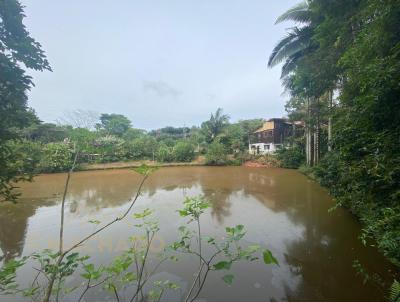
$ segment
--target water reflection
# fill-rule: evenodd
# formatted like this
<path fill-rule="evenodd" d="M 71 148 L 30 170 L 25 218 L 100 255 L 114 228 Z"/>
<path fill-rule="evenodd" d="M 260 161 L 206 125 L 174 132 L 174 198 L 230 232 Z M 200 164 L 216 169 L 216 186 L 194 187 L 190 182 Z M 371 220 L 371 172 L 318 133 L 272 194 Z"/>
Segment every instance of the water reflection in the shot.
<path fill-rule="evenodd" d="M 203 194 L 212 201 L 212 207 L 203 218 L 204 231 L 218 236 L 223 234 L 225 225 L 246 224 L 248 241 L 268 246 L 280 261 L 280 268 L 269 268 L 254 264 L 241 264 L 234 268 L 237 286 L 227 289 L 218 276 L 211 278 L 201 299 L 214 302 L 223 290 L 226 301 L 243 301 L 252 296 L 252 301 L 383 301 L 383 296 L 379 289 L 369 284 L 363 286 L 361 277 L 357 277 L 351 263 L 357 258 L 369 271 L 380 273 L 386 279 L 390 278 L 387 271 L 391 266 L 373 249 L 363 247 L 357 239 L 360 227 L 346 211 L 340 209 L 328 215 L 328 210 L 333 204 L 325 190 L 295 171 L 276 169 L 256 169 L 240 167 L 183 167 L 160 169 L 147 182 L 135 208 L 151 207 L 155 209 L 162 228 L 159 238 L 163 245 L 175 239 L 179 216 L 176 212 L 185 196 Z M 65 179 L 63 174 L 39 176 L 34 183 L 24 185 L 22 189 L 23 197 L 17 205 L 5 204 L 0 205 L 0 246 L 3 258 L 7 260 L 52 245 L 36 238 L 57 238 L 57 232 L 60 197 Z M 86 222 L 91 219 L 97 219 L 104 222 L 112 219 L 126 208 L 128 201 L 136 192 L 141 177 L 129 170 L 74 173 L 71 182 L 71 188 L 67 197 L 66 230 L 67 245 L 94 227 Z M 85 247 L 85 252 L 92 254 L 94 261 L 102 263 L 123 249 L 125 241 L 132 231 L 130 223 L 123 223 L 104 233 L 101 239 L 94 240 Z M 167 266 L 163 273 L 167 273 L 182 281 L 191 279 L 192 263 L 184 260 L 181 266 Z M 94 292 L 92 299 L 101 301 L 102 295 Z M 171 297 L 171 302 L 178 297 Z"/>

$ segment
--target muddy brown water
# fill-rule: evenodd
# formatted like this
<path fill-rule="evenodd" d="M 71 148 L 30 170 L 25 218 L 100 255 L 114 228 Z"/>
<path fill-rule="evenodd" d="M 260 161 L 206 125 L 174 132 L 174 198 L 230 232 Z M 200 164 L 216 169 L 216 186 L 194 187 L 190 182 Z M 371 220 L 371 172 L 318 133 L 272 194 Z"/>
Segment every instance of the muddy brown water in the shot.
<path fill-rule="evenodd" d="M 158 170 L 147 181 L 133 211 L 140 211 L 146 208 L 154 209 L 162 227 L 152 247 L 153 254 L 177 238 L 177 228 L 186 222 L 177 212 L 186 196 L 205 195 L 213 204 L 201 218 L 202 233 L 222 237 L 226 226 L 245 225 L 247 232 L 244 244 L 259 244 L 270 249 L 279 261 L 280 266 L 266 266 L 260 262 L 235 264 L 232 270 L 235 278 L 231 287 L 225 285 L 221 279 L 223 273 L 217 272 L 210 275 L 198 301 L 357 301 L 384 301 L 384 293 L 380 287 L 370 282 L 363 284 L 363 278 L 353 267 L 353 261 L 358 260 L 369 274 L 379 274 L 383 281 L 389 282 L 395 269 L 373 248 L 363 246 L 358 238 L 360 231 L 359 223 L 345 210 L 328 211 L 335 203 L 324 189 L 295 170 L 236 167 L 171 167 Z M 22 197 L 16 205 L 0 204 L 0 259 L 7 260 L 47 248 L 57 249 L 60 202 L 66 175 L 62 174 L 38 175 L 33 183 L 26 183 L 21 186 Z M 113 219 L 128 207 L 128 201 L 137 191 L 140 176 L 131 170 L 109 170 L 105 171 L 77 172 L 73 174 L 66 206 L 65 247 L 97 228 L 88 220 L 98 220 L 104 223 Z M 108 264 L 111 258 L 119 254 L 128 247 L 127 238 L 135 233 L 134 222 L 131 214 L 127 220 L 116 224 L 81 247 L 80 252 L 90 255 L 95 264 Z M 168 292 L 163 301 L 180 301 L 195 273 L 197 262 L 191 258 L 181 257 L 177 263 L 167 263 L 161 267 L 153 280 L 170 280 L 180 284 L 181 289 L 176 292 Z M 86 301 L 113 301 L 111 296 L 100 288 L 86 295 Z M 30 282 L 35 274 L 26 266 L 17 279 L 23 284 Z M 0 297 L 0 301 L 21 301 L 18 297 Z M 70 294 L 63 301 L 76 301 L 76 296 Z"/>

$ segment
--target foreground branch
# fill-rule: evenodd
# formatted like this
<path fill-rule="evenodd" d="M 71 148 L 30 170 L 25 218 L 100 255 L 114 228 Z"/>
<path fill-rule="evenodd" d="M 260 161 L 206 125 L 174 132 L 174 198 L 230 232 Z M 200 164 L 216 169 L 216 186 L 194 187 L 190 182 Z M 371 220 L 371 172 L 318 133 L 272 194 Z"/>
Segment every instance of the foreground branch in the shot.
<path fill-rule="evenodd" d="M 134 197 L 130 199 L 130 205 L 126 211 L 119 217 L 116 218 L 97 230 L 85 237 L 81 240 L 73 245 L 69 248 L 63 252 L 63 242 L 64 220 L 64 213 L 66 197 L 68 190 L 70 178 L 74 170 L 78 154 L 76 152 L 73 164 L 71 168 L 68 173 L 63 196 L 61 207 L 60 237 L 59 252 L 59 256 L 56 263 L 56 266 L 59 266 L 67 254 L 69 253 L 90 239 L 115 223 L 124 219 L 130 212 L 139 196 L 140 196 L 141 190 L 145 182 L 149 175 L 148 173 L 144 174 L 137 191 Z M 54 283 L 57 277 L 57 272 L 54 272 L 49 279 L 49 283 L 47 287 L 45 296 L 42 302 L 49 302 L 54 285 Z"/>

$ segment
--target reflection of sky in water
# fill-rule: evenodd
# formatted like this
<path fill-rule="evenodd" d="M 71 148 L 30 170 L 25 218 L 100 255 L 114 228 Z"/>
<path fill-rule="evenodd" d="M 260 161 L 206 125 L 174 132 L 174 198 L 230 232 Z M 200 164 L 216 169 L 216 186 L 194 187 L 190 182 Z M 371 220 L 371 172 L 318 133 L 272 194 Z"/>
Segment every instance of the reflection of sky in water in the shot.
<path fill-rule="evenodd" d="M 219 273 L 210 277 L 202 298 L 212 302 L 223 293 L 229 301 L 241 301 L 252 294 L 252 301 L 266 301 L 267 297 L 292 301 L 353 301 L 357 298 L 378 297 L 379 292 L 371 286 L 364 286 L 351 267 L 352 261 L 357 257 L 371 270 L 382 272 L 387 264 L 374 250 L 363 248 L 357 239 L 359 227 L 347 212 L 340 210 L 328 215 L 328 209 L 334 204 L 324 190 L 295 171 L 274 169 L 218 168 L 163 168 L 150 178 L 134 208 L 134 212 L 149 208 L 156 210 L 155 215 L 160 221 L 161 230 L 155 241 L 154 252 L 176 239 L 177 229 L 184 222 L 175 211 L 181 207 L 184 197 L 203 194 L 212 201 L 212 206 L 202 217 L 202 230 L 204 234 L 212 234 L 218 237 L 223 236 L 225 227 L 244 223 L 247 231 L 246 244 L 256 243 L 269 248 L 279 260 L 279 267 L 240 263 L 232 269 L 236 276 L 235 286 L 228 288 L 221 282 Z M 0 213 L 0 246 L 3 252 L 14 255 L 29 254 L 36 250 L 46 248 L 58 248 L 59 204 L 64 178 L 62 174 L 40 176 L 35 183 L 26 185 L 23 190 L 24 196 L 19 205 L 3 207 Z M 114 219 L 129 206 L 128 200 L 135 194 L 139 177 L 130 171 L 129 170 L 74 173 L 66 206 L 65 226 L 65 246 L 69 246 L 97 228 L 88 220 L 98 220 L 105 223 Z M 108 263 L 110 259 L 128 247 L 126 239 L 135 233 L 134 221 L 131 217 L 126 220 L 114 225 L 82 247 L 81 252 L 91 254 L 95 263 Z M 169 275 L 169 279 L 179 280 L 183 290 L 195 269 L 191 260 L 183 258 L 177 265 L 165 265 L 157 276 Z M 19 227 L 14 230 L 2 222 L 11 217 Z M 104 296 L 94 292 L 90 299 L 98 300 Z M 166 301 L 173 301 L 178 298 L 172 296 Z M 22 276 L 30 275 L 27 269 Z"/>

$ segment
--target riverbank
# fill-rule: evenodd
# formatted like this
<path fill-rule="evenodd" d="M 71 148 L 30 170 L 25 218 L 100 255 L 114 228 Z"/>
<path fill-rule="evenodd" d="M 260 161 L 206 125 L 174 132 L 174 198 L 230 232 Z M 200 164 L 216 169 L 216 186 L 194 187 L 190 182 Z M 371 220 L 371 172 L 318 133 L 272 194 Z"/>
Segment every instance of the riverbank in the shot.
<path fill-rule="evenodd" d="M 140 166 L 144 164 L 149 166 L 166 167 L 189 166 L 204 166 L 206 162 L 204 156 L 200 156 L 191 162 L 173 162 L 165 163 L 149 160 L 132 161 L 122 162 L 99 163 L 91 164 L 84 163 L 79 166 L 79 170 L 82 171 L 107 170 L 110 169 L 116 169 L 135 168 Z"/>
<path fill-rule="evenodd" d="M 190 162 L 170 162 L 166 163 L 150 160 L 126 161 L 113 162 L 103 163 L 83 163 L 79 165 L 79 171 L 88 171 L 101 170 L 116 169 L 135 168 L 140 166 L 144 164 L 149 166 L 166 167 L 193 166 L 206 166 L 206 160 L 205 156 L 198 156 L 196 159 Z M 228 157 L 230 164 L 228 162 L 226 166 L 238 165 L 242 165 L 246 167 L 257 168 L 275 168 L 280 167 L 280 163 L 275 157 L 271 156 L 260 156 L 251 160 L 244 161 L 240 164 L 235 161 L 233 155 L 229 155 Z"/>

